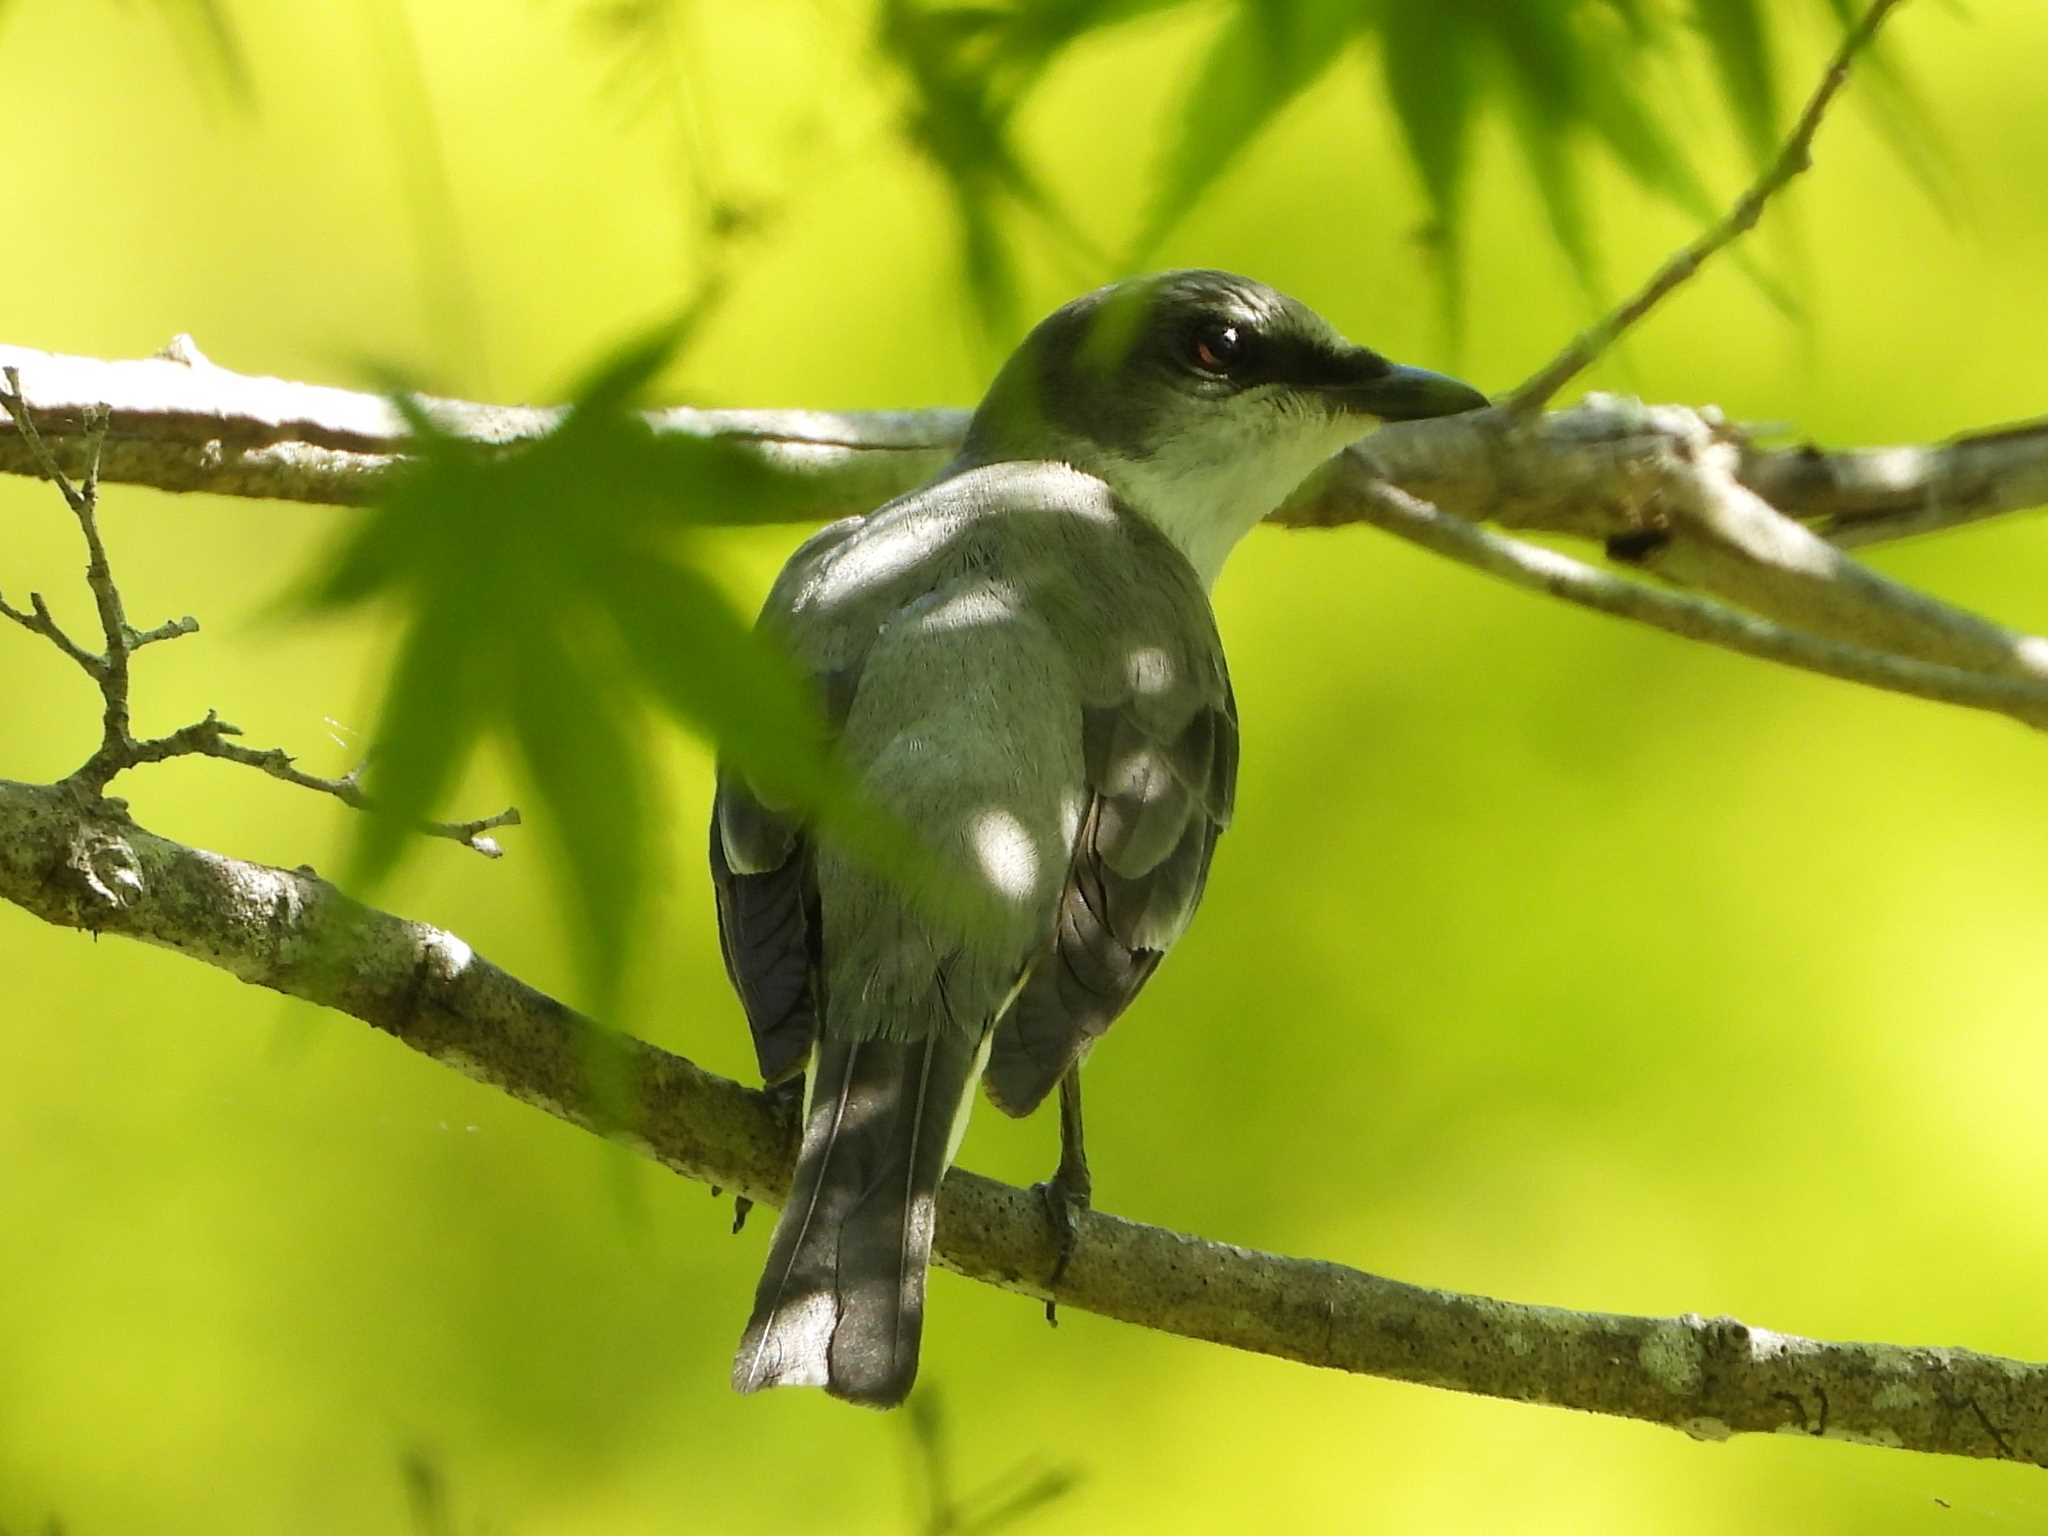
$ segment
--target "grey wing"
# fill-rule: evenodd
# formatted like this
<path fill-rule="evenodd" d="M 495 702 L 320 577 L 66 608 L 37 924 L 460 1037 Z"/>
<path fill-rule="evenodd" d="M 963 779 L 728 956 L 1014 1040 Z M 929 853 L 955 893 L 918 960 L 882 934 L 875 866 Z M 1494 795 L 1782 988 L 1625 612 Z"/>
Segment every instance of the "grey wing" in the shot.
<path fill-rule="evenodd" d="M 711 819 L 709 860 L 715 893 L 721 948 L 727 972 L 746 1014 L 763 1080 L 774 1084 L 802 1070 L 817 1034 L 819 945 L 818 897 L 808 842 L 797 825 L 761 806 L 737 775 L 721 771 Z"/>
<path fill-rule="evenodd" d="M 739 773 L 721 763 L 711 817 L 709 851 L 721 949 L 727 973 L 746 1014 L 764 1082 L 780 1082 L 803 1069 L 818 1033 L 822 1001 L 819 901 L 811 841 L 799 819 L 764 805 Z M 763 626 L 793 607 L 793 593 L 811 578 L 833 550 L 861 528 L 863 518 L 849 518 L 817 532 L 791 557 L 768 603 Z M 829 734 L 843 726 L 854 684 L 850 670 L 813 667 Z"/>
<path fill-rule="evenodd" d="M 722 955 L 731 982 L 747 1016 L 763 1081 L 772 1085 L 798 1073 L 806 1064 L 821 1023 L 823 996 L 820 903 L 812 841 L 798 818 L 763 804 L 740 774 L 721 764 L 713 805 L 709 853 Z M 854 676 L 842 669 L 816 679 L 828 733 L 835 735 L 843 727 L 854 690 Z"/>
<path fill-rule="evenodd" d="M 1216 841 L 1231 817 L 1238 755 L 1237 710 L 1225 675 L 1219 696 L 1202 704 L 1170 738 L 1142 720 L 1133 700 L 1086 712 L 1084 751 L 1089 793 L 1051 943 L 995 1034 L 984 1083 L 994 1104 L 1011 1115 L 1029 1114 L 1137 995 L 1199 905 Z"/>

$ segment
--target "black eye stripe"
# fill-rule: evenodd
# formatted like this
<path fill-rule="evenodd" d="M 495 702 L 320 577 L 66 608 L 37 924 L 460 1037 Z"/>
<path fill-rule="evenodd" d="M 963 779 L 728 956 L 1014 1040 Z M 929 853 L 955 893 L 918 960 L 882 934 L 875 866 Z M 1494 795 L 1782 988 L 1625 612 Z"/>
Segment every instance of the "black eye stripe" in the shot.
<path fill-rule="evenodd" d="M 1257 319 L 1228 309 L 1204 310 L 1184 319 L 1179 327 L 1169 331 L 1168 355 L 1173 365 L 1198 378 L 1239 391 L 1273 384 L 1301 389 L 1337 387 L 1365 382 L 1389 369 L 1377 354 L 1301 333 L 1282 325 L 1268 332 Z"/>

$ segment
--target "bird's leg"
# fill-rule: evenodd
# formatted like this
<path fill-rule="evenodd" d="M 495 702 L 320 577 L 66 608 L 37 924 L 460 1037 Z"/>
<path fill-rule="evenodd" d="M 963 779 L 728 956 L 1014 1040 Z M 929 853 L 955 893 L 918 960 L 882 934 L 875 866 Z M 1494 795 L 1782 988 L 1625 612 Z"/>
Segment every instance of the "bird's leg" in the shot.
<path fill-rule="evenodd" d="M 1058 1257 L 1046 1284 L 1056 1289 L 1074 1255 L 1079 1236 L 1079 1215 L 1091 1206 L 1092 1180 L 1085 1152 L 1080 1085 L 1080 1062 L 1071 1065 L 1059 1083 L 1061 1156 L 1053 1177 L 1037 1187 L 1045 1205 L 1058 1248 Z M 1056 1303 L 1048 1298 L 1045 1315 L 1049 1324 L 1057 1326 Z"/>
<path fill-rule="evenodd" d="M 765 1085 L 763 1092 L 777 1118 L 782 1121 L 793 1142 L 801 1139 L 801 1111 L 806 1077 L 799 1074 L 781 1082 Z M 735 1196 L 732 1234 L 739 1235 L 755 1202 L 743 1194 Z M 713 1195 L 720 1192 L 714 1185 Z"/>

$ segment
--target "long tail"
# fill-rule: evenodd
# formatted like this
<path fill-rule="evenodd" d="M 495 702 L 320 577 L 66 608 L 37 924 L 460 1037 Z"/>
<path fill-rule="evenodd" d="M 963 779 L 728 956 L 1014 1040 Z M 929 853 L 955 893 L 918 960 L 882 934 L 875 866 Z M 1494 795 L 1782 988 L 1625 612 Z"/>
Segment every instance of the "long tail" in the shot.
<path fill-rule="evenodd" d="M 982 1041 L 950 1034 L 919 1041 L 820 1041 L 792 1193 L 778 1220 L 752 1314 L 735 1359 L 732 1383 L 742 1394 L 777 1385 L 820 1385 L 836 1397 L 884 1408 L 901 1402 L 915 1381 L 937 1192 L 963 1129 L 984 1055 Z"/>

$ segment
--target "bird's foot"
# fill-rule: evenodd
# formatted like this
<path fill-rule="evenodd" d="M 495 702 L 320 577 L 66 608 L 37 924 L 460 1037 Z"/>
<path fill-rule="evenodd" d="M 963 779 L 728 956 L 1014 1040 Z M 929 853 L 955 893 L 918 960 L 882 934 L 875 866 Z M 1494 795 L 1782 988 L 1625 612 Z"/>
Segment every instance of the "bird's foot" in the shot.
<path fill-rule="evenodd" d="M 793 1154 L 802 1134 L 801 1117 L 805 1082 L 802 1074 L 779 1082 L 765 1085 L 762 1091 L 772 1113 L 782 1125 L 791 1144 Z M 734 1196 L 734 1211 L 731 1231 L 734 1236 L 741 1233 L 755 1202 L 743 1194 Z M 714 1199 L 722 1193 L 718 1186 L 712 1186 Z"/>
<path fill-rule="evenodd" d="M 1073 1165 L 1064 1159 L 1053 1177 L 1033 1187 L 1043 1203 L 1057 1248 L 1056 1262 L 1046 1282 L 1048 1289 L 1057 1289 L 1078 1247 L 1081 1215 L 1091 1207 L 1092 1183 L 1085 1159 Z M 1044 1307 L 1048 1325 L 1057 1326 L 1056 1302 L 1048 1297 Z"/>

